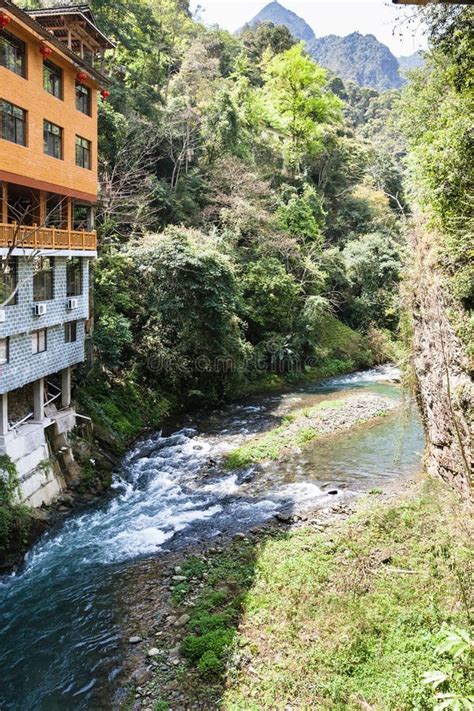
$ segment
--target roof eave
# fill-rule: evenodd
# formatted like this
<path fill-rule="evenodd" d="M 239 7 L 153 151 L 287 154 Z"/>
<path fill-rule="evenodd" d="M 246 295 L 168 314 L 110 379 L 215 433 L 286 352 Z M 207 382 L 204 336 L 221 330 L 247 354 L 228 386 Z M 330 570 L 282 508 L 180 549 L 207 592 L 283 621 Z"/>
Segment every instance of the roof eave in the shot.
<path fill-rule="evenodd" d="M 38 10 L 29 10 L 24 12 L 32 19 L 36 16 L 72 15 L 81 15 L 84 19 L 102 39 L 104 43 L 104 49 L 112 49 L 116 47 L 116 44 L 105 35 L 101 31 L 94 22 L 91 22 L 84 13 L 84 7 L 70 6 L 72 7 L 42 8 Z M 90 12 L 92 17 L 94 17 L 91 11 Z"/>
<path fill-rule="evenodd" d="M 83 69 L 94 79 L 100 84 L 108 85 L 110 81 L 108 77 L 85 62 L 77 55 L 69 49 L 66 45 L 51 34 L 39 23 L 34 20 L 25 12 L 9 0 L 0 0 L 0 8 L 4 8 L 13 15 L 26 24 L 34 31 L 71 61 L 75 65 Z"/>

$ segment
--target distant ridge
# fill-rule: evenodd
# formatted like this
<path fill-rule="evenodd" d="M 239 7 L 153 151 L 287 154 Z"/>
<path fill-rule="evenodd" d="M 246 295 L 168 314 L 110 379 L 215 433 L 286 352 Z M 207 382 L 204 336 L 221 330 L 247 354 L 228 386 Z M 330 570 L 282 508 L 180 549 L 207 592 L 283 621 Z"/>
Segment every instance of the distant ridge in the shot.
<path fill-rule="evenodd" d="M 399 62 L 386 45 L 382 43 L 373 35 L 362 35 L 358 31 L 344 37 L 333 35 L 315 39 L 307 43 L 308 50 L 315 60 L 323 66 L 331 70 L 345 81 L 351 80 L 362 86 L 367 86 L 382 91 L 400 87 L 403 81 L 399 73 Z"/>
<path fill-rule="evenodd" d="M 282 6 L 280 3 L 275 0 L 264 7 L 246 26 L 254 26 L 266 22 L 271 22 L 276 25 L 285 25 L 295 38 L 308 42 L 315 38 L 314 30 L 301 18 L 295 13 Z"/>
<path fill-rule="evenodd" d="M 399 71 L 399 62 L 387 46 L 382 43 L 373 35 L 363 35 L 358 32 L 342 37 L 333 35 L 317 38 L 311 27 L 301 18 L 275 0 L 266 5 L 245 27 L 251 27 L 264 22 L 271 22 L 275 25 L 285 25 L 295 38 L 305 41 L 308 51 L 317 62 L 330 70 L 344 81 L 351 80 L 362 86 L 370 87 L 380 91 L 401 87 L 404 80 Z M 417 61 L 414 54 L 409 57 L 401 58 L 404 70 L 408 68 L 407 63 Z"/>
<path fill-rule="evenodd" d="M 414 52 L 413 54 L 405 56 L 398 57 L 399 66 L 401 72 L 403 72 L 421 67 L 424 65 L 425 61 L 421 53 L 419 52 Z"/>

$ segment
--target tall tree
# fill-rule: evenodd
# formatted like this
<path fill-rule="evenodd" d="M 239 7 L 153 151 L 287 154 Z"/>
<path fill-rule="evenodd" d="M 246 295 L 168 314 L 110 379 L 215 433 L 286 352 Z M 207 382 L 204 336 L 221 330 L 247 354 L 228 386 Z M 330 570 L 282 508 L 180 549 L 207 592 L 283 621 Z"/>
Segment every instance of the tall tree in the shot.
<path fill-rule="evenodd" d="M 321 146 L 321 128 L 323 124 L 340 119 L 342 103 L 340 99 L 326 90 L 326 73 L 324 69 L 315 64 L 311 58 L 305 53 L 303 44 L 301 43 L 280 54 L 267 58 L 264 68 L 264 81 L 263 93 L 268 105 L 268 121 L 278 137 L 285 163 L 293 175 L 302 171 L 305 156 L 319 152 Z"/>

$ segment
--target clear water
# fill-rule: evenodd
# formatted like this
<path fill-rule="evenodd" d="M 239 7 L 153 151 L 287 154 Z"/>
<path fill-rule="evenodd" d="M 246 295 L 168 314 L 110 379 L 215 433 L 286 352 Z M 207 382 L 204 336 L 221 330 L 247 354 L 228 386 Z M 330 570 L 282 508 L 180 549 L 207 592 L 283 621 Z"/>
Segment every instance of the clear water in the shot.
<path fill-rule="evenodd" d="M 270 427 L 290 408 L 309 405 L 333 393 L 365 388 L 394 397 L 400 397 L 398 388 L 385 381 L 396 373 L 387 368 L 328 380 L 283 395 L 228 408 L 170 436 L 155 435 L 141 442 L 127 455 L 114 483 L 115 497 L 76 514 L 42 537 L 29 553 L 20 572 L 0 580 L 0 711 L 59 711 L 112 708 L 110 692 L 120 671 L 123 636 L 120 626 L 120 578 L 132 561 L 227 532 L 246 529 L 273 516 L 279 510 L 324 507 L 338 499 L 326 491 L 336 488 L 340 498 L 349 497 L 395 478 L 408 476 L 417 469 L 424 439 L 415 411 L 403 409 L 371 425 L 365 425 L 305 448 L 283 463 L 274 463 L 236 473 L 225 473 L 219 469 L 219 456 L 257 432 Z"/>

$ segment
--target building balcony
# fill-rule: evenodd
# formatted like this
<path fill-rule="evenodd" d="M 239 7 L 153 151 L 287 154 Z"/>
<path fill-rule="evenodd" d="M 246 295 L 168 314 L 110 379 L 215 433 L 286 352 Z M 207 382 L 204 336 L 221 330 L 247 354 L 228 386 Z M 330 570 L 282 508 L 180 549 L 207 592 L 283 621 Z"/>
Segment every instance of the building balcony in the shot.
<path fill-rule="evenodd" d="M 14 223 L 10 224 L 0 223 L 0 248 L 30 249 L 35 250 L 74 250 L 97 251 L 97 236 L 95 231 L 60 229 L 52 227 L 21 226 Z"/>

